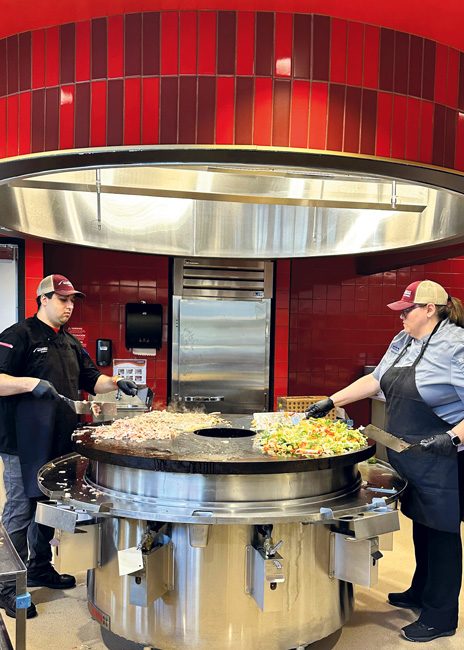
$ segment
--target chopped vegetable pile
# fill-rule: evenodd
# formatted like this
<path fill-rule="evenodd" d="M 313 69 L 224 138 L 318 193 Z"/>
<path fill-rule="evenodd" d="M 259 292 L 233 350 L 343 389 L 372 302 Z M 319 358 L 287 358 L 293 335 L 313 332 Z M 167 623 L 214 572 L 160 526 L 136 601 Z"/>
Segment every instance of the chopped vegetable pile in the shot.
<path fill-rule="evenodd" d="M 301 419 L 298 424 L 294 425 L 275 423 L 268 426 L 263 430 L 257 432 L 254 444 L 267 454 L 273 456 L 281 456 L 294 457 L 307 456 L 311 457 L 332 456 L 351 452 L 367 446 L 367 439 L 356 429 L 349 429 L 345 422 L 321 418 L 319 419 Z"/>

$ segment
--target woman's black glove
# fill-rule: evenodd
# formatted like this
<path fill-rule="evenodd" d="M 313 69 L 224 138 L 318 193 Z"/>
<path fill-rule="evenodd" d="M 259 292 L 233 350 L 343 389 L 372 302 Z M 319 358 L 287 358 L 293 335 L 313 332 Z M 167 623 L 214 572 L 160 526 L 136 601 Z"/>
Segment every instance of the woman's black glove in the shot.
<path fill-rule="evenodd" d="M 121 379 L 116 380 L 117 386 L 121 391 L 127 395 L 133 396 L 137 395 L 138 388 L 136 383 L 131 380 Z"/>
<path fill-rule="evenodd" d="M 443 433 L 421 440 L 420 444 L 423 449 L 432 451 L 441 456 L 448 456 L 456 452 L 456 447 L 453 443 L 450 437 L 447 433 Z"/>
<path fill-rule="evenodd" d="M 37 398 L 59 401 L 62 399 L 59 394 L 56 390 L 52 383 L 46 380 L 41 379 L 32 391 L 32 395 Z"/>
<path fill-rule="evenodd" d="M 307 419 L 312 418 L 322 418 L 334 408 L 334 404 L 331 398 L 326 398 L 326 399 L 318 401 L 307 409 L 306 408 L 305 414 Z"/>

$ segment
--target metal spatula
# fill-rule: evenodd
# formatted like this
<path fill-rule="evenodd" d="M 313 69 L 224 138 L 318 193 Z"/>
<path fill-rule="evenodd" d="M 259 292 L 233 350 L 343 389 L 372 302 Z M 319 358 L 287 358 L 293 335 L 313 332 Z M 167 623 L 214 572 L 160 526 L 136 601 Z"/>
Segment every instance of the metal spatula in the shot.
<path fill-rule="evenodd" d="M 64 396 L 60 394 L 60 398 L 77 414 L 103 415 L 109 418 L 116 417 L 117 413 L 117 404 L 112 402 L 86 401 L 76 401 Z"/>
<path fill-rule="evenodd" d="M 362 434 L 382 444 L 386 447 L 400 453 L 420 445 L 420 443 L 410 444 L 405 441 L 401 438 L 395 436 L 369 423 L 366 427 L 358 429 L 362 432 Z"/>

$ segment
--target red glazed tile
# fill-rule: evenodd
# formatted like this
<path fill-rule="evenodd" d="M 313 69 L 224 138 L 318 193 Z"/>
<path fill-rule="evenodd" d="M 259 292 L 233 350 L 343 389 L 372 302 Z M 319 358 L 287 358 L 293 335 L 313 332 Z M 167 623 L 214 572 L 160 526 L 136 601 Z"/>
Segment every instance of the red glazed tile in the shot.
<path fill-rule="evenodd" d="M 232 77 L 217 77 L 217 97 L 216 104 L 217 108 L 216 121 L 216 144 L 234 144 L 234 109 L 235 79 Z"/>
<path fill-rule="evenodd" d="M 107 104 L 107 81 L 96 81 L 91 83 L 91 113 L 90 136 L 90 144 L 92 147 L 97 146 L 106 146 L 106 126 Z"/>
<path fill-rule="evenodd" d="M 47 87 L 55 86 L 59 84 L 60 45 L 60 36 L 59 27 L 51 27 L 46 29 L 46 83 Z"/>
<path fill-rule="evenodd" d="M 258 145 L 267 146 L 271 146 L 272 126 L 272 80 L 268 78 L 255 78 L 255 95 L 254 118 L 254 123 L 253 144 Z"/>
<path fill-rule="evenodd" d="M 140 76 L 142 69 L 142 13 L 133 13 L 124 15 L 124 72 L 126 77 L 133 76 Z"/>
<path fill-rule="evenodd" d="M 291 98 L 291 84 L 289 80 L 279 79 L 274 79 L 273 121 L 272 130 L 272 145 L 276 147 L 288 147 L 289 143 L 290 110 Z"/>
<path fill-rule="evenodd" d="M 310 80 L 311 76 L 311 60 L 312 16 L 303 14 L 293 14 L 293 66 L 294 78 Z"/>
<path fill-rule="evenodd" d="M 329 81 L 330 56 L 330 36 L 331 20 L 328 16 L 313 15 L 312 70 L 312 79 L 316 81 Z"/>
<path fill-rule="evenodd" d="M 431 163 L 432 159 L 432 149 L 433 127 L 433 119 L 434 103 L 422 101 L 421 104 L 420 149 L 420 161 L 426 163 Z"/>
<path fill-rule="evenodd" d="M 60 90 L 60 126 L 59 145 L 60 149 L 71 149 L 74 145 L 74 111 L 75 85 L 69 86 L 62 86 Z"/>
<path fill-rule="evenodd" d="M 19 49 L 18 34 L 10 36 L 6 39 L 7 51 L 7 88 L 10 95 L 18 92 L 19 86 Z"/>
<path fill-rule="evenodd" d="M 36 90 L 32 92 L 32 99 L 31 103 L 32 117 L 31 126 L 32 124 L 31 147 L 31 151 L 32 153 L 44 151 L 44 129 L 45 107 L 45 92 L 42 88 L 41 90 Z"/>
<path fill-rule="evenodd" d="M 76 148 L 87 147 L 89 146 L 90 138 L 90 83 L 82 83 L 76 84 L 75 93 L 75 115 L 74 138 L 74 145 Z"/>
<path fill-rule="evenodd" d="M 444 44 L 436 43 L 435 75 L 434 88 L 434 99 L 437 103 L 446 104 L 447 73 L 448 55 L 448 49 Z M 463 55 L 460 53 L 460 58 L 462 62 Z M 463 101 L 464 99 L 464 93 L 463 95 Z"/>
<path fill-rule="evenodd" d="M 460 53 L 456 50 L 450 47 L 449 52 L 448 65 L 446 104 L 451 107 L 456 108 L 458 97 L 459 77 Z M 427 99 L 433 99 L 433 94 L 432 97 L 424 97 Z"/>
<path fill-rule="evenodd" d="M 202 76 L 198 78 L 198 112 L 197 135 L 197 144 L 210 144 L 214 143 L 215 131 L 216 95 L 216 77 Z"/>
<path fill-rule="evenodd" d="M 372 90 L 364 89 L 362 93 L 362 111 L 361 130 L 360 153 L 366 155 L 375 155 L 376 124 L 377 114 L 377 92 Z"/>
<path fill-rule="evenodd" d="M 312 83 L 311 88 L 309 135 L 309 148 L 322 150 L 326 148 L 327 111 L 328 103 L 328 84 L 320 83 Z"/>
<path fill-rule="evenodd" d="M 422 97 L 427 100 L 433 101 L 434 97 L 434 89 L 435 77 L 434 73 L 436 62 L 436 49 L 437 43 L 428 39 L 424 39 L 424 53 L 423 74 Z M 454 103 L 450 105 L 456 106 L 457 90 L 457 80 L 456 82 L 456 94 L 454 98 Z M 456 57 L 456 62 L 458 66 L 458 57 Z M 457 79 L 457 69 L 456 71 L 456 81 Z"/>
<path fill-rule="evenodd" d="M 143 25 L 142 30 L 143 34 L 142 55 L 142 69 L 144 77 L 151 75 L 159 75 L 160 71 L 160 16 L 159 12 L 147 12 L 142 14 L 143 18 Z"/>
<path fill-rule="evenodd" d="M 289 13 L 276 13 L 275 20 L 275 58 L 274 73 L 276 77 L 291 77 L 292 73 L 292 54 L 293 16 Z"/>
<path fill-rule="evenodd" d="M 193 144 L 196 140 L 196 117 L 197 95 L 197 76 L 181 76 L 179 83 L 179 143 L 184 144 Z"/>
<path fill-rule="evenodd" d="M 309 108 L 310 92 L 310 83 L 307 81 L 301 81 L 295 80 L 293 84 L 292 92 L 291 115 L 290 147 L 304 148 L 308 147 Z"/>
<path fill-rule="evenodd" d="M 89 80 L 90 76 L 91 30 L 91 26 L 90 21 L 85 21 L 76 23 L 76 82 Z"/>
<path fill-rule="evenodd" d="M 330 81 L 333 83 L 339 83 L 344 84 L 346 80 L 347 52 L 347 22 L 348 21 L 336 18 L 331 18 L 331 43 L 330 66 Z"/>
<path fill-rule="evenodd" d="M 432 162 L 433 165 L 443 166 L 444 162 L 444 148 L 445 126 L 445 116 L 446 110 L 444 106 L 436 104 L 434 109 L 433 126 Z"/>
<path fill-rule="evenodd" d="M 32 64 L 31 65 L 32 51 L 32 41 L 31 32 L 24 32 L 19 35 L 19 90 L 22 91 L 31 89 Z"/>
<path fill-rule="evenodd" d="M 254 80 L 250 77 L 237 77 L 236 84 L 235 130 L 235 144 L 248 144 L 252 143 L 254 102 Z"/>
<path fill-rule="evenodd" d="M 372 89 L 378 89 L 379 64 L 379 54 L 380 32 L 379 28 L 374 26 L 366 25 L 364 35 L 363 77 L 363 83 L 364 87 Z"/>
<path fill-rule="evenodd" d="M 7 157 L 18 156 L 18 106 L 19 102 L 17 93 L 7 98 Z"/>
<path fill-rule="evenodd" d="M 198 15 L 196 11 L 182 11 L 180 14 L 180 47 L 179 70 L 180 74 L 196 74 L 197 70 L 197 17 Z"/>
<path fill-rule="evenodd" d="M 347 82 L 349 85 L 362 86 L 363 68 L 363 56 L 364 34 L 364 25 L 359 23 L 350 21 L 348 24 L 347 73 Z"/>
<path fill-rule="evenodd" d="M 142 81 L 143 85 L 142 100 L 142 144 L 157 144 L 159 141 L 159 78 L 144 78 Z"/>
<path fill-rule="evenodd" d="M 420 100 L 410 97 L 407 101 L 406 150 L 406 160 L 418 161 L 419 157 L 419 147 L 420 125 Z"/>
<path fill-rule="evenodd" d="M 464 53 L 460 52 L 459 68 L 459 72 L 458 93 L 458 106 L 459 110 L 464 110 Z"/>
<path fill-rule="evenodd" d="M 216 46 L 217 24 L 217 12 L 213 11 L 203 11 L 199 13 L 198 60 L 198 75 L 212 75 L 216 74 Z"/>
<path fill-rule="evenodd" d="M 395 95 L 393 105 L 392 136 L 391 156 L 394 158 L 403 159 L 405 154 L 406 122 L 406 97 L 397 95 Z"/>
<path fill-rule="evenodd" d="M 401 32 L 396 32 L 395 39 L 394 79 L 393 80 L 394 93 L 407 94 L 408 90 L 409 53 L 409 34 Z"/>
<path fill-rule="evenodd" d="M 423 60 L 424 40 L 420 37 L 412 34 L 410 38 L 409 67 L 409 79 L 408 90 L 409 94 L 420 98 L 422 94 Z"/>
<path fill-rule="evenodd" d="M 179 19 L 179 12 L 161 12 L 161 75 L 174 75 L 178 74 L 178 41 Z"/>
<path fill-rule="evenodd" d="M 218 35 L 217 40 L 217 75 L 233 75 L 235 72 L 236 46 L 236 12 L 232 11 L 218 11 L 217 24 Z"/>
<path fill-rule="evenodd" d="M 107 119 L 107 146 L 120 145 L 123 141 L 124 119 L 124 81 L 121 79 L 108 80 Z"/>
<path fill-rule="evenodd" d="M 107 39 L 107 18 L 96 18 L 91 21 L 91 77 L 93 80 L 98 79 L 103 79 L 107 78 L 107 56 L 108 52 Z"/>
<path fill-rule="evenodd" d="M 335 151 L 341 151 L 343 143 L 343 122 L 345 106 L 345 86 L 334 84 L 330 84 L 329 89 L 329 105 L 328 116 L 327 139 L 327 149 Z"/>
<path fill-rule="evenodd" d="M 76 37 L 76 25 L 73 23 L 69 23 L 60 27 L 60 84 L 67 84 L 74 83 L 75 79 L 75 59 Z"/>
<path fill-rule="evenodd" d="M 458 111 L 457 119 L 456 142 L 455 168 L 461 171 L 464 171 L 464 113 Z M 0 118 L 1 121 L 1 115 Z"/>
<path fill-rule="evenodd" d="M 160 143 L 177 143 L 177 128 L 178 124 L 177 119 L 178 87 L 178 81 L 177 77 L 161 77 L 160 100 Z"/>
<path fill-rule="evenodd" d="M 19 95 L 19 145 L 18 154 L 20 155 L 29 154 L 31 145 L 31 92 L 24 92 Z"/>
<path fill-rule="evenodd" d="M 358 153 L 360 146 L 360 130 L 361 108 L 361 103 L 362 93 L 361 88 L 347 86 L 346 92 L 345 123 L 343 150 L 347 152 Z"/>
<path fill-rule="evenodd" d="M 274 43 L 274 14 L 270 12 L 256 12 L 256 40 L 255 63 L 255 74 L 259 76 L 272 76 L 274 68 L 274 53 L 273 49 Z"/>
<path fill-rule="evenodd" d="M 46 93 L 45 124 L 45 150 L 50 151 L 57 150 L 59 141 L 59 108 L 60 90 L 57 86 L 56 88 L 47 88 Z"/>
<path fill-rule="evenodd" d="M 236 56 L 236 75 L 253 75 L 254 71 L 254 56 L 255 34 L 255 14 L 250 11 L 237 11 L 237 42 L 238 44 Z"/>
<path fill-rule="evenodd" d="M 121 78 L 124 74 L 124 17 L 121 15 L 117 16 L 108 16 L 108 78 Z"/>
<path fill-rule="evenodd" d="M 444 150 L 444 166 L 450 168 L 454 168 L 457 124 L 457 113 L 454 109 L 446 108 L 445 113 L 445 127 Z"/>
<path fill-rule="evenodd" d="M 129 79 L 125 79 L 124 86 L 124 145 L 141 144 L 141 82 L 140 78 L 133 78 Z"/>
<path fill-rule="evenodd" d="M 394 59 L 395 32 L 389 29 L 381 28 L 380 33 L 379 86 L 379 90 L 391 92 L 393 91 Z"/>
<path fill-rule="evenodd" d="M 7 58 L 6 39 L 0 39 L 0 97 L 5 97 L 7 93 Z"/>
<path fill-rule="evenodd" d="M 379 92 L 378 94 L 377 109 L 377 126 L 376 149 L 376 155 L 386 157 L 390 156 L 392 122 L 392 94 Z"/>

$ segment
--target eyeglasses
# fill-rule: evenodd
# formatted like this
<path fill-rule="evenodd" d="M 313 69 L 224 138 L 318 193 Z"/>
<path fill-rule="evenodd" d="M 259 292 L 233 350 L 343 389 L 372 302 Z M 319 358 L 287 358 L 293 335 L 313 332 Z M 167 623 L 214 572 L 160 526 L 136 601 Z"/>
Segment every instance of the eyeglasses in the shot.
<path fill-rule="evenodd" d="M 425 306 L 426 305 L 418 304 L 413 304 L 412 306 L 407 308 L 403 310 L 401 310 L 400 315 L 401 318 L 404 319 L 407 317 L 408 313 L 417 308 Z"/>

